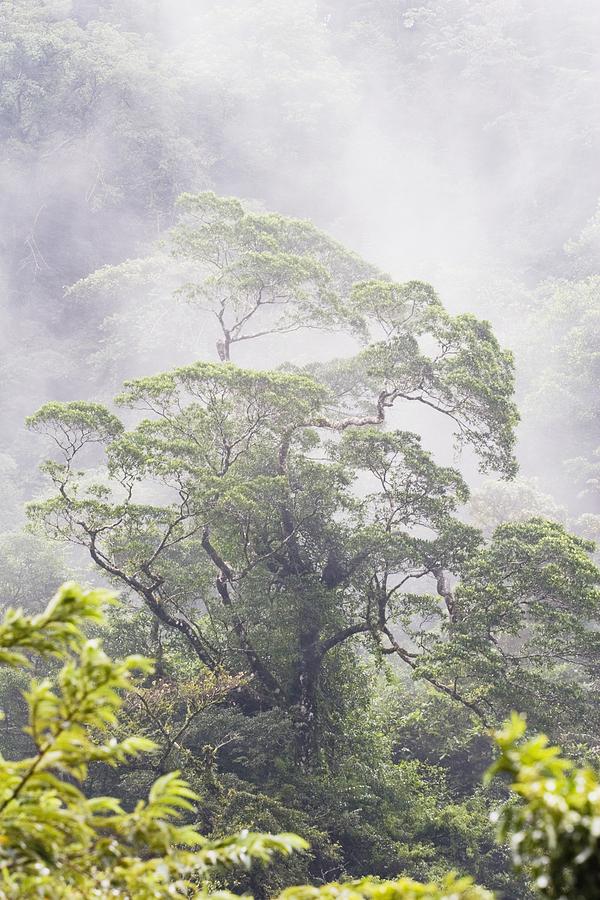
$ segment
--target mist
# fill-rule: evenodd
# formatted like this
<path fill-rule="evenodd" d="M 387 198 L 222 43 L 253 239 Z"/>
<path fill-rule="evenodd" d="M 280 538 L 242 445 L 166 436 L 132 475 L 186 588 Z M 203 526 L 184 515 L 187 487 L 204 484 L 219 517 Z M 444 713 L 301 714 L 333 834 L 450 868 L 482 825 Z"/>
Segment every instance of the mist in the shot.
<path fill-rule="evenodd" d="M 307 218 L 398 280 L 421 279 L 432 283 L 451 309 L 489 316 L 505 343 L 519 353 L 519 338 L 510 321 L 517 291 L 533 291 L 545 280 L 577 271 L 577 260 L 564 251 L 593 217 L 600 192 L 597 158 L 599 136 L 594 114 L 599 74 L 595 43 L 600 27 L 597 4 L 469 3 L 294 4 L 196 3 L 42 3 L 34 5 L 35 39 L 64 41 L 71 29 L 79 49 L 76 66 L 68 69 L 60 50 L 21 84 L 21 120 L 16 119 L 14 89 L 4 100 L 3 231 L 5 386 L 11 382 L 6 439 L 42 398 L 76 393 L 80 375 L 63 371 L 62 342 L 88 328 L 65 301 L 64 289 L 99 267 L 141 255 L 173 219 L 173 201 L 179 192 L 213 187 L 218 193 L 240 195 L 263 208 Z M 6 4 L 5 72 L 17 72 L 27 4 Z M 45 339 L 54 364 L 23 368 L 19 361 Z M 173 363 L 167 349 L 154 348 L 156 371 Z M 101 318 L 92 319 L 90 341 L 101 342 Z M 139 123 L 142 143 L 129 133 L 132 121 Z M 529 472 L 532 452 L 526 445 L 522 453 Z"/>

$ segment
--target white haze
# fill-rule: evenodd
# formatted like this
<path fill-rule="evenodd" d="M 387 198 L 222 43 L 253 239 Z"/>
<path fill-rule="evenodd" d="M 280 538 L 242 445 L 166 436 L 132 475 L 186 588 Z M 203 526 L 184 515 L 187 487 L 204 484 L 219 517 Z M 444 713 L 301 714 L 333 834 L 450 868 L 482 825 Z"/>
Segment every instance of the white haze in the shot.
<path fill-rule="evenodd" d="M 400 281 L 415 278 L 431 281 L 453 312 L 473 311 L 491 318 L 504 341 L 514 336 L 514 323 L 505 321 L 521 292 L 568 267 L 564 244 L 578 235 L 595 212 L 600 192 L 598 101 L 600 94 L 600 4 L 594 0 L 543 3 L 531 0 L 425 0 L 419 6 L 400 0 L 346 3 L 342 0 L 283 2 L 279 0 L 163 0 L 155 4 L 132 0 L 116 4 L 122 19 L 105 3 L 103 18 L 124 33 L 153 31 L 155 52 L 148 57 L 146 96 L 131 115 L 168 135 L 179 115 L 174 96 L 153 90 L 151 77 L 161 59 L 192 113 L 178 126 L 177 141 L 189 141 L 189 165 L 178 174 L 176 189 L 239 194 L 260 207 L 309 218 Z M 34 457 L 42 448 L 22 436 L 20 421 L 45 399 L 78 397 L 87 390 L 84 374 L 69 365 L 69 342 L 88 342 L 96 355 L 123 325 L 122 343 L 135 342 L 140 320 L 130 320 L 130 307 L 118 311 L 113 333 L 99 311 L 84 336 L 79 330 L 80 311 L 63 297 L 62 271 L 73 281 L 97 266 L 145 253 L 168 217 L 143 210 L 138 196 L 115 201 L 90 218 L 81 211 L 81 196 L 95 198 L 93 157 L 103 160 L 119 149 L 110 106 L 87 138 L 62 149 L 60 132 L 54 140 L 55 153 L 27 161 L 7 152 L 2 215 L 32 276 L 9 281 L 0 318 L 9 374 L 4 378 L 7 444 Z M 166 324 L 160 309 L 156 314 L 164 330 L 164 350 L 157 339 L 139 366 L 133 361 L 131 376 L 151 365 L 154 371 L 191 359 L 195 344 L 188 334 L 179 342 L 180 310 Z M 535 435 L 528 434 L 520 450 L 525 471 L 541 474 Z M 29 370 L 24 357 L 47 340 L 48 362 Z M 32 241 L 38 215 L 57 219 L 39 246 Z M 127 39 L 114 48 L 127 81 Z M 2 271 L 10 269 L 15 242 L 8 237 Z M 218 132 L 218 152 L 205 147 L 202 136 Z M 83 248 L 76 262 L 62 257 L 70 244 Z M 86 29 L 85 2 L 74 4 Z M 143 315 L 143 291 L 134 306 Z M 44 306 L 43 322 L 31 314 Z M 105 395 L 114 390 L 107 375 Z"/>

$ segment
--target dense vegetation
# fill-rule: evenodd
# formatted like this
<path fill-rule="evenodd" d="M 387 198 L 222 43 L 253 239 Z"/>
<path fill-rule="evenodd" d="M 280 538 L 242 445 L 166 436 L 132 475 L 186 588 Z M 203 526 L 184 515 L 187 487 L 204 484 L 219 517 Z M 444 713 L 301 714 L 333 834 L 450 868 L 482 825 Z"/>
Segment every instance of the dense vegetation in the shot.
<path fill-rule="evenodd" d="M 16 669 L 28 666 L 34 657 L 56 657 L 63 664 L 54 677 L 32 680 L 25 695 L 32 755 L 25 759 L 0 761 L 0 789 L 2 892 L 5 897 L 42 896 L 77 898 L 140 897 L 207 897 L 232 898 L 236 895 L 215 889 L 226 870 L 309 849 L 298 836 L 249 833 L 208 841 L 194 828 L 174 822 L 202 799 L 173 771 L 153 782 L 147 800 L 141 800 L 127 813 L 115 797 L 86 797 L 77 785 L 86 779 L 90 765 L 98 763 L 114 767 L 133 757 L 158 749 L 150 740 L 131 735 L 120 741 L 105 734 L 117 724 L 124 692 L 136 692 L 133 673 L 153 674 L 152 662 L 138 655 L 115 661 L 106 656 L 98 640 L 88 640 L 81 626 L 103 620 L 103 607 L 115 601 L 107 591 L 84 591 L 74 583 L 63 585 L 42 613 L 27 618 L 21 610 L 9 608 L 0 627 L 0 658 L 3 666 Z M 590 770 L 574 770 L 542 736 L 518 747 L 526 723 L 514 714 L 509 727 L 495 735 L 502 753 L 487 775 L 508 771 L 514 779 L 513 787 L 528 803 L 504 808 L 501 835 L 512 834 L 516 863 L 529 865 L 544 896 L 597 896 L 599 782 Z M 313 887 L 293 886 L 279 895 L 286 900 L 341 897 L 410 900 L 493 900 L 493 894 L 450 872 L 438 885 L 402 878 L 388 882 L 370 878 Z"/>
<path fill-rule="evenodd" d="M 0 135 L 3 206 L 1 327 L 0 594 L 9 611 L 0 630 L 2 672 L 0 896 L 202 896 L 215 891 L 302 898 L 596 898 L 597 882 L 600 613 L 598 474 L 598 155 L 596 46 L 600 17 L 592 0 L 563 15 L 550 4 L 455 0 L 359 2 L 244 0 L 5 0 L 0 25 Z M 540 738 L 523 743 L 524 724 L 513 709 L 575 760 L 570 765 Z M 95 587 L 67 586 L 45 605 L 67 576 Z M 508 771 L 514 791 L 484 772 Z"/>

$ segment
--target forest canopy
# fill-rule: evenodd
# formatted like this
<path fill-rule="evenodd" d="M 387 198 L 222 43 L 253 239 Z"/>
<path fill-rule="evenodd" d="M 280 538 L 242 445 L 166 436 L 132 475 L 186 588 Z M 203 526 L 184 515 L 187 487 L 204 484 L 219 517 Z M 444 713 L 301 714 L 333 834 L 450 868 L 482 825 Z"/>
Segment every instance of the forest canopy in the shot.
<path fill-rule="evenodd" d="M 0 595 L 3 601 L 0 635 L 0 897 L 243 897 L 289 900 L 483 900 L 594 900 L 598 894 L 598 821 L 600 612 L 597 359 L 600 130 L 597 126 L 599 8 L 596 3 L 371 0 L 255 0 L 5 0 L 0 14 L 0 181 L 4 201 L 0 250 Z"/>

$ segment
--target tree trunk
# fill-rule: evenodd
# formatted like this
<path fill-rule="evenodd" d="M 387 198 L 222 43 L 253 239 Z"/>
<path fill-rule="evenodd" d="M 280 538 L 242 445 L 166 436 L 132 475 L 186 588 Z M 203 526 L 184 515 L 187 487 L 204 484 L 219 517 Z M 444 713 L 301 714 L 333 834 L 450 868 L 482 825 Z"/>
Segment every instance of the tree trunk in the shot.
<path fill-rule="evenodd" d="M 224 336 L 222 339 L 218 339 L 216 343 L 216 347 L 219 358 L 221 362 L 226 362 L 230 361 L 230 352 L 231 336 L 228 330 L 224 330 Z"/>
<path fill-rule="evenodd" d="M 317 697 L 321 663 L 321 658 L 316 649 L 316 634 L 311 630 L 310 643 L 304 647 L 298 673 L 295 693 L 297 701 L 295 721 L 296 733 L 296 762 L 301 769 L 308 770 L 312 767 L 317 746 L 318 706 Z"/>

